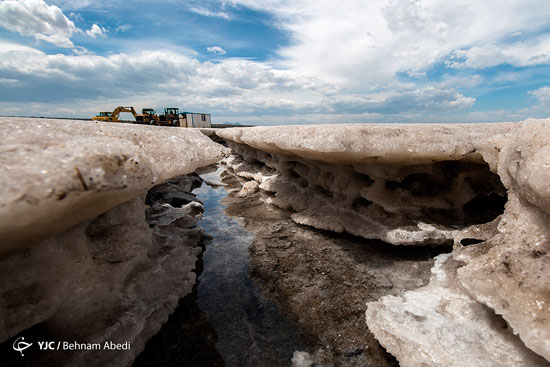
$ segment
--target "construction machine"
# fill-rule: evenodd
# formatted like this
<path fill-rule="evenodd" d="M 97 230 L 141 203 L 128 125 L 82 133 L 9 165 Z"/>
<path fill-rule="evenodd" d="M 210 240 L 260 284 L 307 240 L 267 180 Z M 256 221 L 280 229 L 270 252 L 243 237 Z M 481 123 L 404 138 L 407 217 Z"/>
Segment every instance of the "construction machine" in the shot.
<path fill-rule="evenodd" d="M 119 106 L 115 108 L 115 109 L 112 113 L 110 112 L 101 112 L 96 116 L 92 117 L 92 120 L 100 121 L 119 122 L 123 122 L 117 118 L 121 112 L 125 112 L 132 113 L 134 117 L 137 121 L 137 115 L 135 110 L 132 106 L 128 107 Z"/>
<path fill-rule="evenodd" d="M 179 108 L 165 108 L 164 110 L 164 114 L 159 116 L 159 119 L 157 123 L 158 125 L 167 126 L 179 126 L 179 119 L 180 117 L 179 112 Z"/>
<path fill-rule="evenodd" d="M 109 121 L 111 119 L 112 113 L 113 112 L 98 112 L 100 113 L 96 116 L 92 117 L 93 120 L 105 121 Z"/>
<path fill-rule="evenodd" d="M 157 124 L 159 120 L 159 116 L 157 115 L 155 110 L 150 108 L 143 108 L 141 114 L 137 114 L 136 117 L 136 122 L 140 124 L 146 124 L 155 125 Z"/>

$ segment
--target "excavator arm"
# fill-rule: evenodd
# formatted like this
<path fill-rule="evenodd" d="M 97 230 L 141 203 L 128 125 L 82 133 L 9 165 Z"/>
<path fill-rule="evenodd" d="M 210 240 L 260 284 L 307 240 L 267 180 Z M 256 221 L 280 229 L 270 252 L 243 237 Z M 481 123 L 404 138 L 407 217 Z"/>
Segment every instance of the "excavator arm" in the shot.
<path fill-rule="evenodd" d="M 137 116 L 137 114 L 135 110 L 132 106 L 128 107 L 119 106 L 117 107 L 116 107 L 112 114 L 112 116 L 114 119 L 118 119 L 119 114 L 122 112 L 128 112 L 133 114 L 134 118 L 138 117 Z"/>

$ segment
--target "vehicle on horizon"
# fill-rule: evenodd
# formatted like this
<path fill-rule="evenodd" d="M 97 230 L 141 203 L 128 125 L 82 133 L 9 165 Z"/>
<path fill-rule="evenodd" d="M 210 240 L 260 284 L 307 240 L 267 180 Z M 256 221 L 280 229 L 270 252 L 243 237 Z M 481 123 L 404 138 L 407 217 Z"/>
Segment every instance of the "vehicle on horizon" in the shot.
<path fill-rule="evenodd" d="M 131 113 L 137 121 L 136 115 L 137 116 L 135 109 L 131 106 L 129 107 L 117 106 L 112 113 L 110 112 L 101 112 L 96 116 L 92 117 L 92 120 L 99 121 L 119 122 L 123 122 L 124 121 L 118 119 L 120 113 L 124 112 Z"/>
<path fill-rule="evenodd" d="M 141 114 L 137 114 L 136 117 L 136 123 L 141 124 L 155 125 L 159 122 L 159 117 L 154 109 L 150 108 L 143 108 Z"/>
<path fill-rule="evenodd" d="M 159 115 L 159 119 L 157 123 L 158 125 L 165 126 L 179 126 L 179 119 L 180 117 L 179 112 L 179 108 L 176 108 L 172 107 L 170 108 L 164 108 L 164 113 L 163 115 Z"/>
<path fill-rule="evenodd" d="M 164 114 L 158 115 L 155 109 L 149 108 L 143 108 L 140 114 L 137 114 L 133 106 L 127 107 L 119 106 L 112 112 L 101 112 L 96 116 L 91 119 L 98 121 L 121 122 L 128 122 L 140 124 L 163 126 L 185 127 L 194 128 L 207 128 L 211 127 L 211 115 L 206 113 L 180 112 L 179 109 L 174 107 L 164 108 Z M 136 121 L 127 121 L 119 120 L 119 114 L 123 112 L 132 113 Z"/>

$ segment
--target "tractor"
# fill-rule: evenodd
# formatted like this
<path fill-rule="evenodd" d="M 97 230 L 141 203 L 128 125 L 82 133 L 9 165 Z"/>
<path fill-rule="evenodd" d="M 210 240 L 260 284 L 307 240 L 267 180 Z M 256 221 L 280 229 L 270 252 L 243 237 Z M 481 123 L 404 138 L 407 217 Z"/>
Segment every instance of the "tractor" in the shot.
<path fill-rule="evenodd" d="M 155 110 L 150 108 L 143 108 L 141 114 L 137 114 L 136 117 L 136 121 L 138 124 L 142 124 L 155 125 L 157 124 L 159 120 L 159 116 L 157 115 Z"/>
<path fill-rule="evenodd" d="M 159 116 L 158 125 L 167 126 L 179 126 L 179 108 L 165 108 L 164 110 L 164 114 Z"/>

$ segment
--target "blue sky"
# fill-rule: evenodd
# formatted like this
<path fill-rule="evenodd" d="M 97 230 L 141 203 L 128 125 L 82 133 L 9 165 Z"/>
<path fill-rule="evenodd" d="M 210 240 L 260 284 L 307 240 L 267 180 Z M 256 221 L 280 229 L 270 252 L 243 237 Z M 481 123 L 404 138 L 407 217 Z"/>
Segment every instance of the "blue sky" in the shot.
<path fill-rule="evenodd" d="M 550 116 L 550 7 L 547 0 L 502 0 L 498 2 L 466 0 L 451 2 L 444 0 L 316 0 L 204 0 L 124 1 L 98 0 L 6 0 L 0 2 L 0 115 L 32 115 L 70 117 L 89 117 L 120 105 L 132 105 L 137 108 L 177 106 L 184 110 L 212 113 L 214 123 L 235 122 L 266 125 L 275 124 L 383 122 L 464 122 L 517 121 L 532 117 L 542 118 Z"/>

